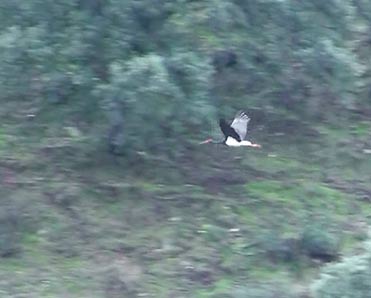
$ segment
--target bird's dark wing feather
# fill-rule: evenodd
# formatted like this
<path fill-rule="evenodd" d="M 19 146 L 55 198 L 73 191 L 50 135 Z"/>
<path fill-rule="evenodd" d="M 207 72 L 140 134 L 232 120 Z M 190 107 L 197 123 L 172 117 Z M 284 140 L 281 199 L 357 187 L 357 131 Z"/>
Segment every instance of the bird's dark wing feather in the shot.
<path fill-rule="evenodd" d="M 241 111 L 239 111 L 236 115 L 231 125 L 231 128 L 235 130 L 235 131 L 239 136 L 241 140 L 244 140 L 246 136 L 247 132 L 247 127 L 250 120 L 250 119 L 246 114 L 245 112 Z"/>
<path fill-rule="evenodd" d="M 225 137 L 226 138 L 230 137 L 229 136 L 235 139 L 239 142 L 241 141 L 240 135 L 229 125 L 228 124 L 224 119 L 220 119 L 219 124 L 220 127 Z"/>

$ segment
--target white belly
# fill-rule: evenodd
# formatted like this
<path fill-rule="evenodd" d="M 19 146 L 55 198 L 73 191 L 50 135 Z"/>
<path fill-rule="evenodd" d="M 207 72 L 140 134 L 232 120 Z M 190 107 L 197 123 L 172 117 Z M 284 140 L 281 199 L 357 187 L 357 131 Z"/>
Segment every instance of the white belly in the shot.
<path fill-rule="evenodd" d="M 226 141 L 226 145 L 233 147 L 237 147 L 241 146 L 240 142 L 239 142 L 233 138 L 232 137 L 228 137 Z"/>
<path fill-rule="evenodd" d="M 246 146 L 250 146 L 252 143 L 248 141 L 244 140 L 244 141 L 239 142 L 235 139 L 231 137 L 228 137 L 226 141 L 226 145 L 228 146 L 235 147 Z"/>

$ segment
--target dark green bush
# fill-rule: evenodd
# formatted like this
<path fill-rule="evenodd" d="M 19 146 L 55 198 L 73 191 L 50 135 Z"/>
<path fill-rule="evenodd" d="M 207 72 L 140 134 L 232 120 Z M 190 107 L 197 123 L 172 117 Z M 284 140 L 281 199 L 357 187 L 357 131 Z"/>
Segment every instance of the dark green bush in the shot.
<path fill-rule="evenodd" d="M 339 247 L 337 242 L 335 238 L 331 234 L 320 228 L 316 227 L 307 227 L 303 232 L 301 236 L 300 242 L 301 248 L 304 253 L 311 258 L 318 259 L 326 262 L 333 261 L 338 258 L 339 252 Z"/>
<path fill-rule="evenodd" d="M 363 254 L 345 258 L 338 263 L 327 265 L 321 272 L 319 279 L 313 284 L 312 288 L 315 298 L 345 298 L 349 297 L 356 298 L 366 298 L 370 297 L 371 289 L 371 243 L 369 240 L 365 245 L 365 251 Z"/>
<path fill-rule="evenodd" d="M 154 54 L 135 58 L 125 63 L 115 63 L 111 65 L 111 83 L 101 86 L 98 92 L 107 95 L 103 104 L 111 123 L 112 143 L 119 147 L 125 145 L 127 150 L 147 151 L 161 153 L 181 153 L 184 146 L 188 142 L 186 137 L 196 131 L 200 131 L 213 120 L 214 107 L 208 103 L 207 95 L 209 78 L 211 67 L 194 54 L 178 54 L 168 58 Z"/>

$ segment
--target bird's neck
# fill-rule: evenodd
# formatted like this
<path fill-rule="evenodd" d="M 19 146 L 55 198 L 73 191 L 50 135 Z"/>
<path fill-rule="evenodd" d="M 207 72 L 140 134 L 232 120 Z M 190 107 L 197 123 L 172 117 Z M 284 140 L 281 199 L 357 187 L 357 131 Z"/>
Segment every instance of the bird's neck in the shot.
<path fill-rule="evenodd" d="M 224 144 L 225 143 L 225 139 L 221 140 L 212 140 L 211 143 L 216 144 Z"/>

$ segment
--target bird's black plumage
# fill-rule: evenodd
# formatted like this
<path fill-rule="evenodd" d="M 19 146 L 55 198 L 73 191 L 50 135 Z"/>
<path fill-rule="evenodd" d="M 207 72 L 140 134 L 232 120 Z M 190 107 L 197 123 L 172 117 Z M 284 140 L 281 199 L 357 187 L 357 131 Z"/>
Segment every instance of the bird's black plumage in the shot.
<path fill-rule="evenodd" d="M 237 132 L 223 119 L 220 119 L 219 121 L 219 125 L 225 137 L 226 140 L 228 137 L 232 137 L 233 138 L 239 142 L 241 141 L 241 139 Z"/>
<path fill-rule="evenodd" d="M 248 132 L 247 127 L 250 119 L 246 113 L 242 111 L 239 111 L 233 120 L 230 124 L 222 118 L 219 120 L 219 124 L 220 128 L 224 135 L 224 139 L 220 141 L 215 141 L 211 138 L 207 139 L 199 144 L 205 144 L 209 143 L 216 144 L 224 144 L 228 146 L 233 147 L 247 146 L 252 147 L 261 148 L 261 144 L 255 144 L 248 140 L 246 140 L 247 132 Z"/>

